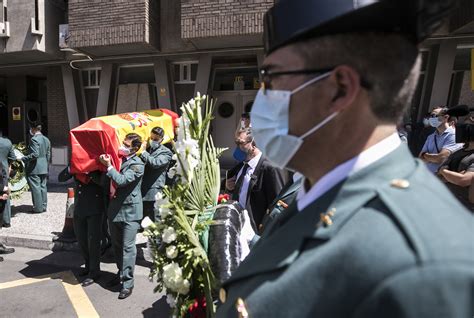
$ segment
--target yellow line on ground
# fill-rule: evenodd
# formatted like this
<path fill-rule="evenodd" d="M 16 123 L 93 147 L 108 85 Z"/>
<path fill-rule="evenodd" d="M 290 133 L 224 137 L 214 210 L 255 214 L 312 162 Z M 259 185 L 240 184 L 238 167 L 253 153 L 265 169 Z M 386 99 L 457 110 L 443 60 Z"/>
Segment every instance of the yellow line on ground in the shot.
<path fill-rule="evenodd" d="M 84 318 L 82 317 L 93 318 L 100 317 L 94 307 L 87 295 L 71 271 L 69 271 L 64 273 L 62 283 L 71 302 L 79 318 Z"/>
<path fill-rule="evenodd" d="M 45 281 L 53 279 L 62 278 L 62 276 L 64 272 L 60 272 L 58 273 L 50 274 L 39 276 L 38 277 L 21 279 L 13 281 L 2 283 L 0 283 L 0 290 L 4 289 L 17 287 L 31 284 Z"/>
<path fill-rule="evenodd" d="M 0 290 L 4 289 L 17 287 L 36 283 L 54 279 L 61 279 L 62 285 L 63 285 L 71 303 L 73 306 L 79 318 L 95 318 L 100 317 L 83 289 L 71 271 L 65 271 L 56 273 L 39 276 L 38 277 L 21 279 L 15 281 L 0 283 Z"/>

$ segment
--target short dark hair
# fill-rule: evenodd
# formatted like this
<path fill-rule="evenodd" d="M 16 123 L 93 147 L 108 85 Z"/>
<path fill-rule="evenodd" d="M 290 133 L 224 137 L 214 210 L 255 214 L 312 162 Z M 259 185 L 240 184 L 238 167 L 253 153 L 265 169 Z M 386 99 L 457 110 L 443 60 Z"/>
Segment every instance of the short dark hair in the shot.
<path fill-rule="evenodd" d="M 42 127 L 41 123 L 32 123 L 31 125 L 30 123 L 30 127 L 31 129 L 35 129 L 39 131 L 43 130 L 42 129 Z"/>
<path fill-rule="evenodd" d="M 250 119 L 250 113 L 246 112 L 245 112 L 241 114 L 241 118 L 248 119 Z"/>
<path fill-rule="evenodd" d="M 406 107 L 410 105 L 418 81 L 421 59 L 415 44 L 402 35 L 394 33 L 366 32 L 337 34 L 320 37 L 294 43 L 293 50 L 302 57 L 307 68 L 329 68 L 344 64 L 353 67 L 371 87 L 367 92 L 369 97 L 371 110 L 379 120 L 390 123 L 396 123 L 405 112 Z"/>
<path fill-rule="evenodd" d="M 126 140 L 130 140 L 132 148 L 136 148 L 138 149 L 140 148 L 142 144 L 142 140 L 141 136 L 135 133 L 128 133 L 125 137 Z"/>
<path fill-rule="evenodd" d="M 447 115 L 449 120 L 450 119 L 454 116 L 451 116 L 449 113 L 449 108 L 442 106 L 436 106 L 438 107 L 434 107 L 430 113 L 431 114 L 433 110 L 438 109 L 440 109 L 439 114 L 437 115 L 441 116 L 445 116 Z"/>
<path fill-rule="evenodd" d="M 255 142 L 251 128 L 245 128 L 238 130 L 237 135 L 237 136 L 241 134 L 245 134 L 246 136 L 246 142 L 252 142 L 252 145 L 256 146 Z"/>
<path fill-rule="evenodd" d="M 155 134 L 161 137 L 165 136 L 164 135 L 164 129 L 162 127 L 156 126 L 157 127 L 152 128 L 151 133 Z"/>

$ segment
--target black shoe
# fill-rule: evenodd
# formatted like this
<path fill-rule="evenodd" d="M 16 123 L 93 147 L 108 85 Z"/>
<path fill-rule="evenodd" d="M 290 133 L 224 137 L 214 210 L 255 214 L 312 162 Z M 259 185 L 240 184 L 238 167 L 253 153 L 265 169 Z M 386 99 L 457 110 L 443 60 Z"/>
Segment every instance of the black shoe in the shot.
<path fill-rule="evenodd" d="M 9 223 L 3 223 L 2 227 L 6 228 L 10 228 L 11 226 L 11 224 Z"/>
<path fill-rule="evenodd" d="M 124 299 L 128 297 L 132 294 L 133 288 L 133 287 L 128 289 L 124 288 L 122 289 L 119 294 L 118 299 Z"/>
<path fill-rule="evenodd" d="M 0 244 L 0 254 L 9 254 L 15 252 L 15 249 L 13 248 L 9 248 L 5 246 L 2 244 Z"/>
<path fill-rule="evenodd" d="M 86 287 L 91 285 L 97 281 L 98 279 L 98 277 L 94 277 L 96 278 L 87 278 L 81 283 L 82 287 Z"/>
<path fill-rule="evenodd" d="M 121 282 L 120 277 L 116 276 L 114 278 L 106 283 L 106 287 L 113 287 L 119 285 Z"/>
<path fill-rule="evenodd" d="M 3 257 L 0 257 L 0 262 L 4 261 Z"/>
<path fill-rule="evenodd" d="M 78 274 L 78 276 L 83 277 L 81 276 L 85 276 L 89 274 L 89 270 L 86 268 L 81 268 L 81 269 Z"/>

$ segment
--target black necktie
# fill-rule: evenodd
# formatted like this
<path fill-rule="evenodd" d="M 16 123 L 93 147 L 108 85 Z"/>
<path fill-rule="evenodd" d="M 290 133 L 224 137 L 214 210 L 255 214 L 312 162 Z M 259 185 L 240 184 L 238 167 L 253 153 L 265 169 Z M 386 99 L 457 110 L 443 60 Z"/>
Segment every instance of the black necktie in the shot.
<path fill-rule="evenodd" d="M 244 163 L 241 174 L 240 175 L 236 182 L 233 193 L 232 199 L 238 201 L 239 199 L 240 192 L 243 182 L 245 178 L 246 172 L 247 171 L 249 167 L 248 163 Z"/>

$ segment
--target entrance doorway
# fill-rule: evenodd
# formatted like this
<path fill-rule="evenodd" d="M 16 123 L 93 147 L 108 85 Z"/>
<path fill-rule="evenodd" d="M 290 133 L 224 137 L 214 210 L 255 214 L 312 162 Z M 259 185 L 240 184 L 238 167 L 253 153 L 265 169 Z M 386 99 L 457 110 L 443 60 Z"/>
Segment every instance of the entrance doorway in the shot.
<path fill-rule="evenodd" d="M 5 102 L 0 100 L 0 131 L 3 136 L 9 135 L 8 134 L 8 110 L 7 106 Z"/>
<path fill-rule="evenodd" d="M 212 136 L 216 147 L 229 148 L 222 156 L 220 159 L 221 168 L 225 169 L 232 168 L 237 162 L 234 160 L 232 155 L 235 148 L 234 137 L 235 132 L 240 122 L 241 114 L 245 112 L 250 112 L 257 92 L 257 90 L 248 90 L 246 91 L 235 91 L 215 92 L 211 95 L 216 101 L 216 105 L 214 113 L 215 119 L 212 124 Z"/>

